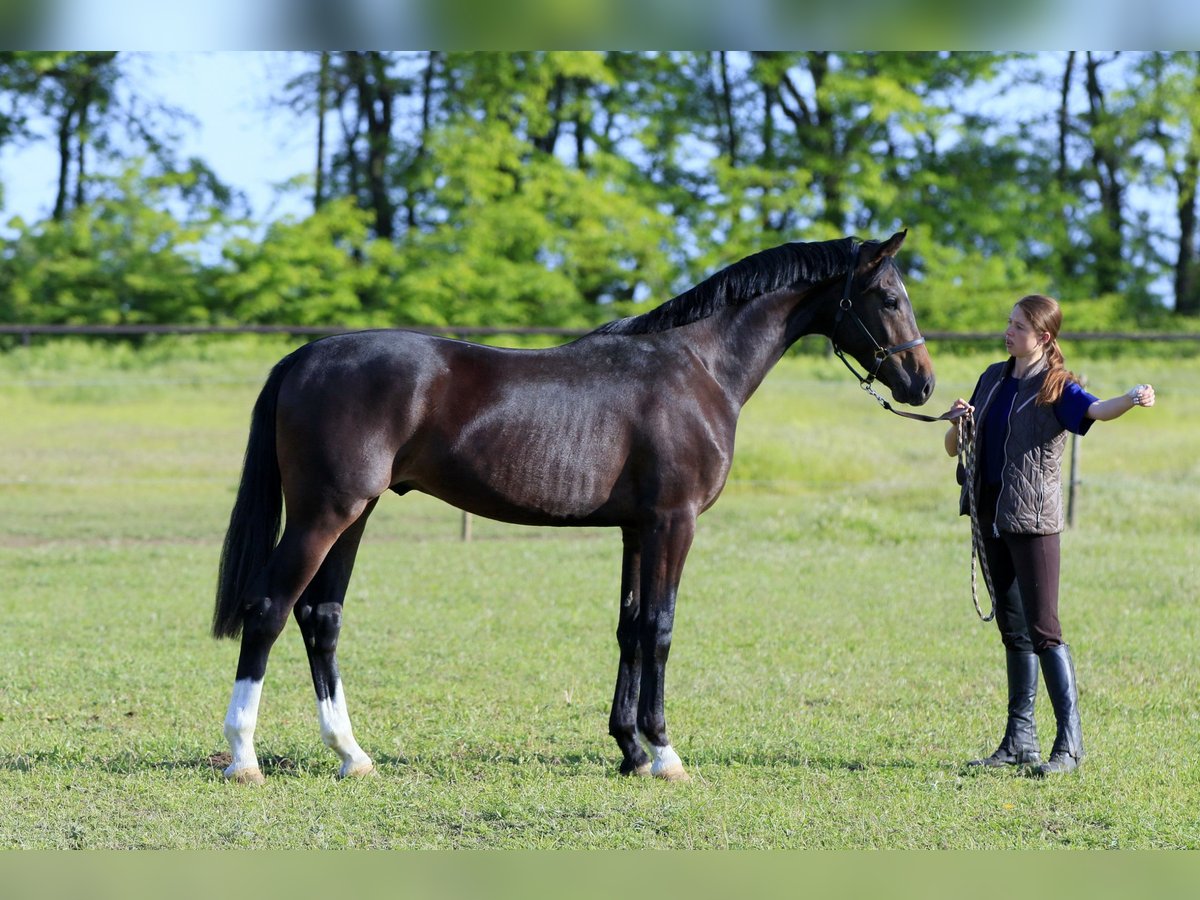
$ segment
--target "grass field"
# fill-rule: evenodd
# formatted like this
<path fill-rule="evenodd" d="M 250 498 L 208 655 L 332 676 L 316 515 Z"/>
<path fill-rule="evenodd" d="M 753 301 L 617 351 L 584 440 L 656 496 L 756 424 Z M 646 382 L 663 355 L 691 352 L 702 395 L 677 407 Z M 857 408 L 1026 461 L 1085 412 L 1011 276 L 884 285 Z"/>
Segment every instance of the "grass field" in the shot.
<path fill-rule="evenodd" d="M 340 659 L 357 736 L 382 773 L 371 781 L 335 782 L 335 757 L 320 744 L 306 662 L 294 624 L 273 651 L 257 738 L 268 785 L 243 789 L 221 779 L 222 727 L 238 646 L 207 637 L 219 544 L 232 502 L 253 398 L 282 345 L 171 342 L 136 353 L 59 344 L 0 356 L 0 848 L 542 848 L 1200 848 L 1200 706 L 1197 689 L 1200 361 L 1069 359 L 1102 397 L 1151 380 L 1160 405 L 1096 427 L 1082 443 L 1079 521 L 1064 537 L 1062 622 L 1077 659 L 1087 760 L 1079 776 L 1040 782 L 1003 773 L 965 774 L 960 762 L 993 749 L 1003 725 L 1003 654 L 993 626 L 979 623 L 970 602 L 966 521 L 957 518 L 953 463 L 941 450 L 941 427 L 891 418 L 859 391 L 835 359 L 785 359 L 744 412 L 735 467 L 724 498 L 702 520 L 682 586 L 667 684 L 670 733 L 694 779 L 681 785 L 618 777 L 619 752 L 605 732 L 614 674 L 619 537 L 603 530 L 540 530 L 476 521 L 473 543 L 460 542 L 458 512 L 421 496 L 385 498 L 371 520 L 348 599 Z M 967 393 L 989 356 L 937 356 L 936 412 Z M 1037 711 L 1045 745 L 1054 733 L 1044 691 Z"/>

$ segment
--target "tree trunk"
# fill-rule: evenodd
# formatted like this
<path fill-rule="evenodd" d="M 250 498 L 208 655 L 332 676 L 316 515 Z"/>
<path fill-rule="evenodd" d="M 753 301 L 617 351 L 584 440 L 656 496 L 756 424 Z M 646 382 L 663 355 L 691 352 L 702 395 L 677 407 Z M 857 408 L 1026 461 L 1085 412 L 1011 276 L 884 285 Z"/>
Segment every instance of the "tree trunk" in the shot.
<path fill-rule="evenodd" d="M 1184 170 L 1179 181 L 1178 213 L 1179 233 L 1179 245 L 1174 277 L 1175 313 L 1179 315 L 1195 315 L 1200 313 L 1200 288 L 1197 277 L 1197 193 L 1198 157 L 1194 150 L 1188 154 Z"/>
<path fill-rule="evenodd" d="M 374 214 L 374 230 L 377 237 L 390 240 L 395 236 L 394 208 L 389 192 L 388 166 L 391 154 L 391 137 L 394 94 L 386 73 L 386 62 L 379 51 L 359 51 L 351 54 L 353 75 L 358 96 L 359 119 L 366 123 L 366 185 L 369 204 Z"/>
<path fill-rule="evenodd" d="M 774 109 L 778 95 L 777 88 L 762 83 L 763 113 L 761 132 L 762 153 L 760 165 L 769 171 L 774 171 L 776 164 L 774 114 Z M 762 215 L 762 228 L 765 234 L 782 231 L 783 221 L 772 221 L 765 204 Z"/>
<path fill-rule="evenodd" d="M 420 132 L 412 169 L 418 173 L 424 165 L 428 152 L 428 138 L 431 126 L 433 99 L 433 84 L 439 51 L 429 51 L 422 83 L 422 99 Z M 405 199 L 407 227 L 411 230 L 417 228 L 417 194 L 414 184 L 415 179 L 410 177 Z"/>
<path fill-rule="evenodd" d="M 1099 228 L 1093 228 L 1093 246 L 1095 253 L 1095 269 L 1096 289 L 1097 293 L 1113 293 L 1119 290 L 1121 281 L 1123 238 L 1123 187 L 1120 181 L 1120 164 L 1114 147 L 1098 138 L 1106 119 L 1105 98 L 1098 74 L 1101 63 L 1090 50 L 1086 56 L 1086 79 L 1089 102 L 1089 117 L 1092 128 L 1092 143 L 1096 182 L 1100 193 L 1101 213 Z"/>
<path fill-rule="evenodd" d="M 717 55 L 721 80 L 721 109 L 726 131 L 726 150 L 731 166 L 735 168 L 738 164 L 739 152 L 739 143 L 736 123 L 734 118 L 732 90 L 728 67 L 728 55 L 726 51 L 718 51 Z"/>
<path fill-rule="evenodd" d="M 1060 186 L 1065 188 L 1068 183 L 1068 176 L 1069 172 L 1067 154 L 1067 144 L 1069 132 L 1069 97 L 1073 75 L 1076 51 L 1069 51 L 1063 73 L 1060 94 L 1060 102 L 1058 116 L 1058 161 L 1057 176 Z"/>
<path fill-rule="evenodd" d="M 314 211 L 319 210 L 324 201 L 325 145 L 325 121 L 328 109 L 328 94 L 330 59 L 330 51 L 320 51 L 320 57 L 317 92 L 317 113 L 318 121 L 314 196 Z"/>
<path fill-rule="evenodd" d="M 817 180 L 824 198 L 825 206 L 822 218 L 839 232 L 845 230 L 845 212 L 841 178 L 837 161 L 840 154 L 837 139 L 838 120 L 836 114 L 822 98 L 821 89 L 829 70 L 830 53 L 826 50 L 811 53 L 810 64 L 814 86 L 816 125 L 814 137 L 819 147 L 818 154 L 822 162 L 822 169 Z"/>
<path fill-rule="evenodd" d="M 1069 51 L 1063 73 L 1060 94 L 1060 102 L 1058 114 L 1058 163 L 1056 175 L 1059 186 L 1066 198 L 1072 196 L 1070 189 L 1071 177 L 1068 156 L 1068 142 L 1070 126 L 1069 101 L 1075 66 L 1076 51 Z M 1060 255 L 1062 272 L 1065 277 L 1073 277 L 1078 263 L 1077 256 L 1072 243 L 1068 240 L 1064 242 Z M 1068 202 L 1064 212 L 1070 221 L 1073 217 L 1073 205 Z"/>
<path fill-rule="evenodd" d="M 558 142 L 562 121 L 562 113 L 566 95 L 567 80 L 560 74 L 555 77 L 554 84 L 547 99 L 551 121 L 549 126 L 543 134 L 530 136 L 530 142 L 538 150 L 546 154 L 553 154 Z"/>
<path fill-rule="evenodd" d="M 94 81 L 89 78 L 81 87 L 77 114 L 76 135 L 76 170 L 74 200 L 74 208 L 78 209 L 85 204 L 86 150 L 88 139 L 88 115 L 94 89 Z"/>
<path fill-rule="evenodd" d="M 65 218 L 69 188 L 70 161 L 72 156 L 71 137 L 73 132 L 74 104 L 72 103 L 63 110 L 59 118 L 57 135 L 58 143 L 59 164 L 57 194 L 54 209 L 52 216 L 55 221 L 60 221 Z"/>
<path fill-rule="evenodd" d="M 1183 169 L 1177 178 L 1178 201 L 1177 206 L 1179 229 L 1179 245 L 1174 277 L 1175 311 L 1177 315 L 1200 315 L 1200 264 L 1197 259 L 1197 184 L 1200 179 L 1200 121 L 1191 118 L 1189 136 Z M 1196 53 L 1191 64 L 1195 65 L 1194 90 L 1200 91 L 1200 53 Z"/>
<path fill-rule="evenodd" d="M 46 77 L 58 83 L 61 89 L 61 109 L 57 111 L 57 144 L 59 163 L 56 200 L 53 215 L 54 220 L 61 221 L 66 215 L 69 205 L 82 206 L 85 200 L 86 148 L 89 138 L 87 131 L 90 111 L 95 104 L 104 102 L 103 70 L 117 57 L 117 52 L 92 52 L 73 55 L 65 64 L 48 73 Z M 72 160 L 76 167 L 74 190 L 70 190 Z"/>

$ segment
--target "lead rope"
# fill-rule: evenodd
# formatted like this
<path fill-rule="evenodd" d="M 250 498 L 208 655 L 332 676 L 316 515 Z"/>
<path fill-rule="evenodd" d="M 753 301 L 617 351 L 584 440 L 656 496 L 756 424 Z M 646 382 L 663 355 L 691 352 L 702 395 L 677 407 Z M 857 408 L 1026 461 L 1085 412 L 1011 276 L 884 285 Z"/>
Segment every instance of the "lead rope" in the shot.
<path fill-rule="evenodd" d="M 994 618 L 996 611 L 995 596 L 983 543 L 983 537 L 979 524 L 975 486 L 976 444 L 974 437 L 974 423 L 970 412 L 956 419 L 958 450 L 958 462 L 964 469 L 972 536 L 971 559 L 971 584 L 972 600 L 976 611 L 982 622 L 989 622 Z M 977 557 L 991 604 L 990 614 L 984 615 L 979 604 L 976 571 L 976 561 Z"/>

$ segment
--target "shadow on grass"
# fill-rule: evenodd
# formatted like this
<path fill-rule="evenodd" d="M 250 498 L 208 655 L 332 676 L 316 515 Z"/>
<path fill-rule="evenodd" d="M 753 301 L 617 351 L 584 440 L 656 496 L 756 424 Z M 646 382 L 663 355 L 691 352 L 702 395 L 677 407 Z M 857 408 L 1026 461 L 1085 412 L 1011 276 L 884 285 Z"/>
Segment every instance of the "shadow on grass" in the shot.
<path fill-rule="evenodd" d="M 439 755 L 376 754 L 376 766 L 383 774 L 412 772 L 432 778 L 475 777 L 490 770 L 536 771 L 567 778 L 619 777 L 619 755 L 596 752 L 552 754 L 542 753 L 497 753 L 484 750 L 469 750 Z M 0 755 L 0 771 L 31 772 L 41 769 L 85 769 L 120 775 L 160 771 L 194 772 L 221 777 L 232 758 L 227 751 L 202 756 L 171 759 L 151 759 L 131 753 L 92 757 L 83 752 L 51 750 Z M 818 756 L 798 754 L 749 752 L 745 753 L 698 754 L 684 760 L 689 770 L 701 769 L 711 774 L 724 770 L 788 768 L 824 772 L 859 772 L 945 768 L 937 763 L 921 764 L 904 758 L 876 759 L 829 755 Z M 337 758 L 331 755 L 298 760 L 285 755 L 267 754 L 258 758 L 265 777 L 320 778 L 332 777 L 337 771 Z"/>
<path fill-rule="evenodd" d="M 83 752 L 69 752 L 51 750 L 0 755 L 0 771 L 17 772 L 31 772 L 42 769 L 51 770 L 75 769 L 94 770 L 112 774 L 129 774 L 167 770 L 189 771 L 221 774 L 231 761 L 231 755 L 226 752 L 200 757 L 173 759 L 151 759 L 131 753 L 97 756 L 90 756 Z M 288 757 L 275 755 L 260 757 L 260 766 L 266 775 L 305 775 L 305 767 Z"/>

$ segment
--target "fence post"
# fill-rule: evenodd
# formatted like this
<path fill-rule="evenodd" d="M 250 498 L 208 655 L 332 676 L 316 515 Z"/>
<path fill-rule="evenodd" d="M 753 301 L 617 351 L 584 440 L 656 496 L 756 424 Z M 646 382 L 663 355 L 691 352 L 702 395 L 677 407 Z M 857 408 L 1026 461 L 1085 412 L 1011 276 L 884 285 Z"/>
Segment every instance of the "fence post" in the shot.
<path fill-rule="evenodd" d="M 472 538 L 472 520 L 470 512 L 462 511 L 461 540 L 464 542 L 470 542 Z"/>
<path fill-rule="evenodd" d="M 1078 434 L 1072 433 L 1071 438 L 1070 468 L 1068 489 L 1067 508 L 1067 527 L 1073 527 L 1074 521 L 1076 490 L 1079 480 L 1079 446 L 1080 438 Z M 1088 378 L 1084 374 L 1080 379 L 1080 386 L 1086 388 Z"/>

